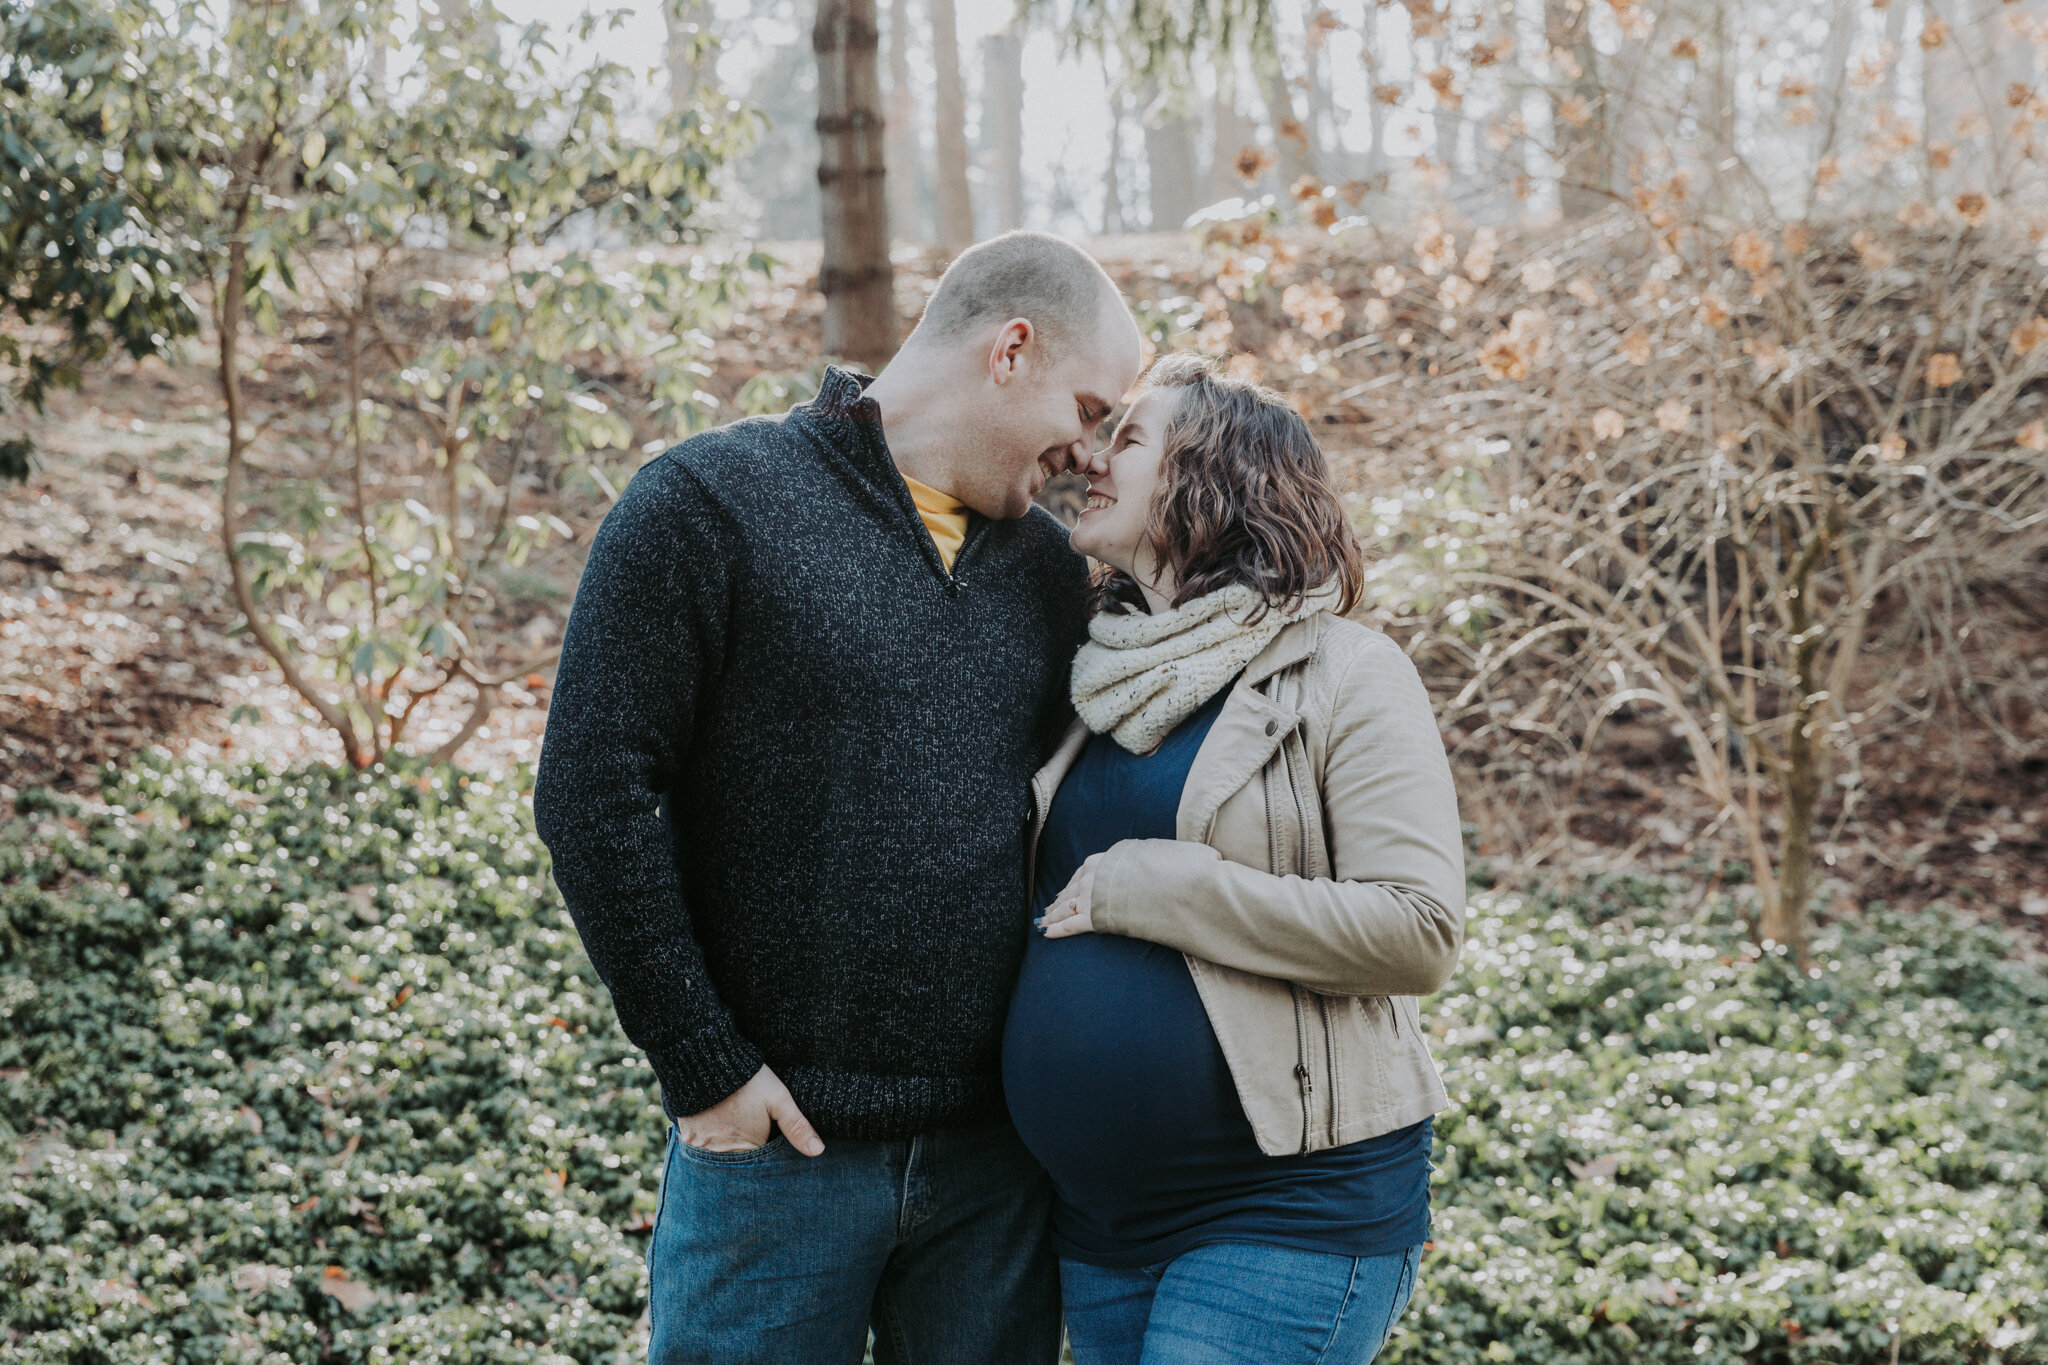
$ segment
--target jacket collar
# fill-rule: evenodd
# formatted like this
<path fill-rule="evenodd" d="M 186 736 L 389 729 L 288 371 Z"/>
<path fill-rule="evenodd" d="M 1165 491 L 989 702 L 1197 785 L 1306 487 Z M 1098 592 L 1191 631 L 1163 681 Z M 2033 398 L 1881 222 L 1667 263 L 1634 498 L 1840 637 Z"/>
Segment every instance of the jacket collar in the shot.
<path fill-rule="evenodd" d="M 1257 655 L 1246 666 L 1240 686 L 1250 688 L 1313 654 L 1319 640 L 1325 612 L 1318 612 L 1301 620 L 1289 624 Z"/>

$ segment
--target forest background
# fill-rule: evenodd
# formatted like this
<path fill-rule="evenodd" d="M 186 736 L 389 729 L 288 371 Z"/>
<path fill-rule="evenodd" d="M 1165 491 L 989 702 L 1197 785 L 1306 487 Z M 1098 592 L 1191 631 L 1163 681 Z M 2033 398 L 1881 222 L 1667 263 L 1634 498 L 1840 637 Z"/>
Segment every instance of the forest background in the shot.
<path fill-rule="evenodd" d="M 0 1213 L 0 1324 L 24 1359 L 611 1358 L 639 1334 L 659 1111 L 554 898 L 523 800 L 582 547 L 637 465 L 694 429 L 803 400 L 828 357 L 882 365 L 954 252 L 1008 226 L 1043 226 L 1087 241 L 1130 296 L 1151 350 L 1196 349 L 1280 389 L 1316 425 L 1370 550 L 1368 621 L 1403 642 L 1433 688 L 1470 823 L 1476 899 L 1466 968 L 1429 1012 L 1458 1106 L 1439 1128 L 1439 1232 L 1395 1359 L 2036 1360 L 2048 1278 L 2043 689 L 2048 689 L 2048 12 L 1998 0 L 1410 0 L 1384 4 L 691 0 L 601 18 L 481 3 L 0 1 L 0 800 L 0 1139 L 15 1167 Z"/>

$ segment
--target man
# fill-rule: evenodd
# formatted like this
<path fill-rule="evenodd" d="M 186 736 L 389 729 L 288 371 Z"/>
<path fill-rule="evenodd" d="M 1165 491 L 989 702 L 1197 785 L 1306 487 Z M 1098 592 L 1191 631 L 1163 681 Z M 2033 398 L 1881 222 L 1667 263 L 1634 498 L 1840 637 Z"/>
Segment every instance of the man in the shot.
<path fill-rule="evenodd" d="M 674 1123 L 650 1259 L 654 1365 L 857 1365 L 872 1324 L 878 1361 L 966 1365 L 1053 1362 L 1059 1343 L 1057 1272 L 1047 1244 L 1048 1187 L 1008 1124 L 999 1083 L 1000 1027 L 1027 928 L 1022 845 L 1030 776 L 1062 726 L 1068 664 L 1084 633 L 1084 562 L 1032 498 L 1047 478 L 1085 461 L 1097 426 L 1138 376 L 1141 344 L 1128 311 L 1102 269 L 1068 242 L 1014 232 L 962 253 L 896 358 L 874 380 L 830 368 L 813 403 L 692 437 L 642 468 L 597 532 L 568 627 L 534 795 L 535 824 L 553 853 L 556 879 L 629 1037 L 647 1053 Z"/>

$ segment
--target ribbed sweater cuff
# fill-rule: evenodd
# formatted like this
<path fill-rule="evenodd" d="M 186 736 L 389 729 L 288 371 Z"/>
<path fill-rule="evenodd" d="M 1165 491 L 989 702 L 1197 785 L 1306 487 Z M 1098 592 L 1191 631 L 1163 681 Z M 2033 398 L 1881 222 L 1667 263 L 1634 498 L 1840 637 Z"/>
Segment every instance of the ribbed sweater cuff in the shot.
<path fill-rule="evenodd" d="M 744 1086 L 765 1062 L 759 1050 L 729 1027 L 710 1029 L 678 1043 L 647 1049 L 646 1055 L 663 1089 L 664 1105 L 671 1118 L 696 1114 L 714 1106 Z"/>

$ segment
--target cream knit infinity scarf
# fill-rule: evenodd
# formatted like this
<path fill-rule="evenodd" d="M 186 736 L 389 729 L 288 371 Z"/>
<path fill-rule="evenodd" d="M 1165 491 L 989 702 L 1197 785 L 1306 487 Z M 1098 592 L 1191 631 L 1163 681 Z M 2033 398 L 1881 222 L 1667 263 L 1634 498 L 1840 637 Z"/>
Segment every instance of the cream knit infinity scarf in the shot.
<path fill-rule="evenodd" d="M 1245 624 L 1260 600 L 1252 588 L 1234 584 L 1159 614 L 1107 611 L 1090 620 L 1088 641 L 1079 649 L 1072 668 L 1071 695 L 1077 713 L 1093 733 L 1110 733 L 1119 745 L 1135 755 L 1149 754 L 1178 723 L 1202 705 L 1289 624 L 1333 607 L 1338 597 L 1334 585 L 1312 594 L 1289 610 L 1270 609 L 1254 624 Z"/>

